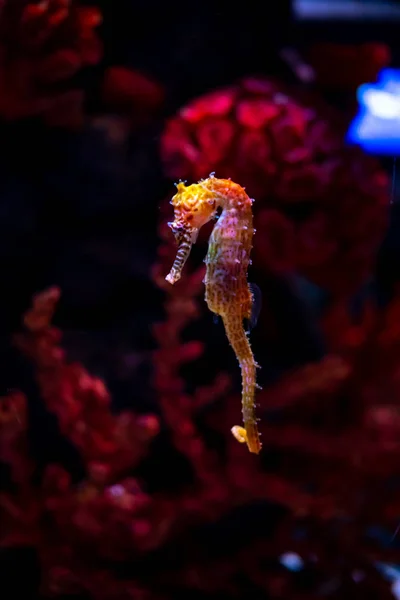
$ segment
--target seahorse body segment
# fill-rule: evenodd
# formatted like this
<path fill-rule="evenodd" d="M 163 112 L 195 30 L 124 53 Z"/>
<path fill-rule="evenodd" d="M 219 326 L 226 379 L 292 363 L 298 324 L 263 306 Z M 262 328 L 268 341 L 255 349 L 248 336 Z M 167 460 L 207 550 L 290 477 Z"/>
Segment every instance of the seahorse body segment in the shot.
<path fill-rule="evenodd" d="M 240 364 L 242 376 L 242 410 L 244 427 L 234 426 L 231 431 L 238 441 L 247 443 L 250 452 L 258 454 L 261 448 L 261 444 L 256 422 L 254 401 L 256 384 L 256 364 L 243 323 L 244 319 L 251 320 L 253 296 L 247 280 L 247 275 L 254 231 L 253 225 L 252 206 L 253 200 L 249 198 L 244 189 L 230 180 L 219 179 L 210 174 L 209 178 L 188 186 L 181 182 L 177 184 L 177 192 L 170 202 L 174 208 L 174 221 L 169 224 L 178 244 L 176 259 L 166 280 L 172 284 L 178 281 L 193 244 L 196 240 L 199 229 L 206 223 L 217 216 L 217 211 L 221 210 L 219 217 L 211 233 L 206 261 L 205 298 L 210 310 L 222 318 L 227 336 Z"/>

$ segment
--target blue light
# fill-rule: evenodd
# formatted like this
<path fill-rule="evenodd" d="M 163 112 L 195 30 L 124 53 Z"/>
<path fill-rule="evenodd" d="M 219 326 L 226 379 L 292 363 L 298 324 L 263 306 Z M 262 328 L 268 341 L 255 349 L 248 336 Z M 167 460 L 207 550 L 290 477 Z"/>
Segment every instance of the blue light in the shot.
<path fill-rule="evenodd" d="M 292 552 L 288 552 L 281 555 L 279 561 L 284 567 L 291 571 L 296 572 L 300 571 L 304 566 L 304 562 L 298 554 Z"/>
<path fill-rule="evenodd" d="M 387 68 L 382 70 L 376 83 L 372 84 L 365 84 L 359 87 L 357 94 L 359 105 L 359 112 L 352 122 L 347 133 L 347 139 L 349 143 L 360 145 L 363 149 L 370 153 L 383 155 L 396 156 L 400 155 L 400 69 Z"/>

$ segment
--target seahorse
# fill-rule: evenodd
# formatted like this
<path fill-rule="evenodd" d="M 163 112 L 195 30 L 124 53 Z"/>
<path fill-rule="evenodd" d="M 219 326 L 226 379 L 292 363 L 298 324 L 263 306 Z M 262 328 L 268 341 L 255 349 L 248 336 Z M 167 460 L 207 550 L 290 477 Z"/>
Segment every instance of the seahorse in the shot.
<path fill-rule="evenodd" d="M 210 311 L 222 318 L 226 334 L 240 364 L 242 379 L 242 411 L 244 427 L 234 426 L 231 430 L 235 438 L 242 443 L 246 443 L 251 453 L 259 454 L 261 447 L 260 436 L 255 415 L 255 406 L 256 372 L 257 366 L 244 325 L 244 319 L 251 323 L 257 308 L 255 294 L 247 279 L 247 275 L 254 231 L 252 208 L 253 200 L 247 195 L 244 188 L 229 179 L 220 179 L 211 174 L 208 178 L 187 186 L 183 181 L 176 184 L 177 192 L 170 201 L 174 209 L 174 221 L 167 224 L 172 230 L 178 246 L 175 260 L 166 280 L 173 285 L 180 279 L 183 268 L 189 256 L 192 246 L 196 242 L 200 228 L 211 220 L 217 219 L 211 234 L 206 258 L 205 299 Z"/>

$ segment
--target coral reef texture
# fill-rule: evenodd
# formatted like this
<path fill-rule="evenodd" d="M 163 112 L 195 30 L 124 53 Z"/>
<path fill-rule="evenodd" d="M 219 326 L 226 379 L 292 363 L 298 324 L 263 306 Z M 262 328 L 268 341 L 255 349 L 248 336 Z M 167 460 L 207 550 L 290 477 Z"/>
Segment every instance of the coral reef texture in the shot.
<path fill-rule="evenodd" d="M 40 115 L 51 125 L 75 125 L 81 123 L 84 95 L 82 90 L 72 85 L 66 85 L 82 68 L 97 64 L 102 57 L 102 44 L 95 32 L 102 19 L 98 9 L 82 7 L 69 0 L 51 0 L 40 2 L 30 2 L 26 0 L 5 0 L 1 8 L 0 31 L 0 115 L 7 120 Z"/>

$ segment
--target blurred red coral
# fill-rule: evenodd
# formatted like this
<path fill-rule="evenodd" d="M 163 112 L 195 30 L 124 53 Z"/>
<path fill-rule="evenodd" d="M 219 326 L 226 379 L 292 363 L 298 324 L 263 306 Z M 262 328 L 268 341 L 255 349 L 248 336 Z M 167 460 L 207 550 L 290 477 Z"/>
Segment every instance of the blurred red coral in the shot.
<path fill-rule="evenodd" d="M 74 0 L 47 0 L 40 2 L 32 2 L 28 0 L 4 0 L 0 18 L 0 116 L 6 120 L 14 120 L 26 117 L 40 115 L 49 125 L 64 126 L 76 126 L 81 124 L 84 93 L 80 88 L 76 88 L 69 80 L 84 67 L 98 64 L 102 54 L 102 44 L 94 31 L 101 21 L 100 11 L 93 7 L 82 7 Z"/>
<path fill-rule="evenodd" d="M 349 44 L 317 43 L 311 45 L 306 52 L 307 59 L 315 71 L 317 83 L 328 88 L 355 90 L 361 84 L 375 81 L 377 76 L 381 69 L 389 65 L 391 58 L 390 48 L 386 44 L 380 43 Z"/>
<path fill-rule="evenodd" d="M 111 411 L 111 398 L 102 380 L 89 375 L 83 367 L 66 361 L 65 354 L 60 345 L 61 333 L 50 324 L 53 313 L 60 296 L 59 288 L 52 288 L 34 297 L 32 309 L 27 312 L 24 318 L 25 331 L 15 337 L 15 345 L 34 362 L 37 372 L 37 378 L 43 399 L 49 410 L 57 416 L 61 432 L 72 441 L 80 451 L 92 477 L 102 484 L 112 480 L 134 462 L 138 461 L 143 454 L 147 445 L 158 432 L 158 421 L 153 415 L 135 417 L 129 412 L 113 415 Z"/>
<path fill-rule="evenodd" d="M 370 306 L 362 322 L 355 324 L 338 309 L 327 330 L 341 326 L 342 336 L 335 335 L 336 353 L 287 375 L 260 393 L 265 464 L 259 462 L 231 437 L 227 424 L 238 417 L 241 399 L 229 393 L 230 378 L 221 372 L 214 382 L 202 387 L 203 371 L 195 371 L 191 384 L 199 382 L 196 393 L 188 394 L 180 366 L 197 360 L 204 350 L 204 342 L 184 340 L 185 328 L 202 316 L 200 300 L 202 269 L 187 269 L 181 282 L 172 288 L 163 280 L 175 250 L 163 219 L 158 262 L 152 278 L 167 294 L 166 319 L 153 327 L 158 346 L 154 356 L 154 381 L 162 416 L 177 450 L 186 457 L 194 476 L 176 491 L 166 488 L 149 495 L 144 480 L 139 482 L 132 472 L 160 427 L 156 416 L 113 415 L 104 383 L 88 374 L 82 366 L 68 363 L 59 344 L 62 334 L 49 323 L 61 293 L 54 287 L 36 296 L 24 319 L 24 331 L 15 337 L 16 345 L 33 361 L 43 401 L 58 420 L 62 432 L 79 449 L 86 469 L 86 479 L 76 485 L 60 464 L 47 465 L 39 488 L 27 436 L 28 417 L 25 397 L 17 391 L 0 400 L 0 460 L 11 467 L 12 490 L 0 493 L 0 546 L 33 545 L 39 553 L 42 572 L 42 593 L 46 598 L 85 593 L 98 600 L 121 598 L 159 600 L 174 597 L 178 593 L 223 594 L 228 598 L 238 597 L 238 572 L 249 587 L 283 600 L 299 598 L 296 580 L 282 568 L 276 569 L 282 554 L 296 551 L 312 574 L 309 597 L 318 597 L 319 589 L 334 579 L 338 598 L 364 590 L 366 585 L 382 598 L 388 598 L 388 584 L 375 572 L 375 560 L 389 560 L 394 552 L 384 550 L 378 540 L 363 538 L 371 523 L 394 530 L 397 521 L 400 489 L 392 484 L 400 454 L 399 366 L 400 330 L 391 326 L 398 322 L 399 302 L 397 297 L 385 312 Z M 229 537 L 229 549 L 218 525 L 246 506 L 258 515 L 250 528 L 239 512 L 240 531 Z M 287 509 L 272 536 L 259 533 L 271 509 L 268 501 Z M 128 579 L 118 576 L 118 564 L 130 568 Z M 358 582 L 348 577 L 348 569 L 364 573 Z M 196 527 L 208 525 L 206 538 L 199 538 Z M 212 430 L 221 442 L 214 447 L 207 432 Z M 134 565 L 139 558 L 147 566 L 140 573 Z M 353 343 L 355 327 L 359 329 L 358 343 Z M 161 562 L 151 552 L 160 551 Z M 307 534 L 297 536 L 298 527 Z"/>
<path fill-rule="evenodd" d="M 254 250 L 255 265 L 259 268 L 279 272 L 297 269 L 317 283 L 336 293 L 348 293 L 358 287 L 370 273 L 386 225 L 389 201 L 387 176 L 375 160 L 366 157 L 357 149 L 347 148 L 344 143 L 345 124 L 339 116 L 315 97 L 270 80 L 248 78 L 235 85 L 203 96 L 191 102 L 167 122 L 161 141 L 161 153 L 167 175 L 174 179 L 198 180 L 213 171 L 220 177 L 230 177 L 244 185 L 248 193 L 256 199 L 254 207 L 257 231 Z"/>
<path fill-rule="evenodd" d="M 0 515 L 1 523 L 0 542 L 2 546 L 31 545 L 37 547 L 46 574 L 43 581 L 43 591 L 51 595 L 57 591 L 65 593 L 73 589 L 96 591 L 91 589 L 101 574 L 95 574 L 94 581 L 87 581 L 80 571 L 81 551 L 116 559 L 135 548 L 148 545 L 147 538 L 150 531 L 153 541 L 157 535 L 157 528 L 164 531 L 165 511 L 159 504 L 155 515 L 148 497 L 139 484 L 129 473 L 145 454 L 152 439 L 159 433 L 159 419 L 153 415 L 134 415 L 130 410 L 116 415 L 112 412 L 109 395 L 102 380 L 89 375 L 83 367 L 67 362 L 63 351 L 59 345 L 61 333 L 49 324 L 61 292 L 56 287 L 35 296 L 32 308 L 24 317 L 25 330 L 15 336 L 15 343 L 34 363 L 42 397 L 48 409 L 56 415 L 61 433 L 72 442 L 80 452 L 88 476 L 80 486 L 74 486 L 68 473 L 60 465 L 52 464 L 46 468 L 40 492 L 34 485 L 26 435 L 27 419 L 25 398 L 20 394 L 15 393 L 0 401 L 0 459 L 11 466 L 13 483 L 18 488 L 9 496 L 0 496 Z M 104 593 L 97 598 L 112 598 Z M 56 529 L 58 538 L 52 537 Z"/>

